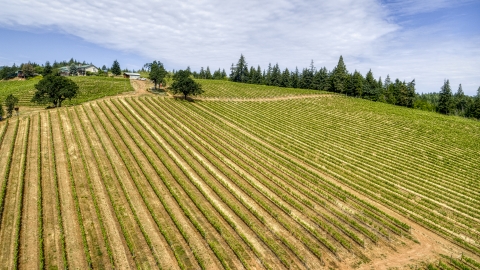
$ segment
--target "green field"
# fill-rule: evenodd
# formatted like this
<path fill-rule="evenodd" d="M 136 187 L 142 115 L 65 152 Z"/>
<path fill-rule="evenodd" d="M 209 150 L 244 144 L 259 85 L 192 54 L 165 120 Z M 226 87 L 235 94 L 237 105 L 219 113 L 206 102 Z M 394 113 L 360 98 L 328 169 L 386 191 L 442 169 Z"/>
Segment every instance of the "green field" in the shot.
<path fill-rule="evenodd" d="M 202 84 L 203 89 L 205 92 L 198 97 L 211 98 L 238 98 L 242 99 L 261 98 L 284 97 L 299 95 L 329 94 L 328 92 L 322 91 L 293 88 L 284 88 L 250 84 L 236 83 L 223 80 L 210 80 L 198 79 L 196 81 Z"/>
<path fill-rule="evenodd" d="M 82 76 L 78 77 L 68 77 L 77 83 L 79 87 L 79 93 L 76 98 L 72 99 L 71 101 L 67 100 L 61 104 L 65 106 L 80 104 L 84 102 L 107 96 L 110 96 L 125 92 L 133 91 L 133 90 L 128 79 L 103 77 L 85 77 Z M 38 83 L 41 78 L 32 78 L 32 79 L 20 81 L 0 81 L 0 101 L 4 101 L 7 95 L 12 94 L 19 98 L 19 106 L 39 106 L 36 104 L 30 102 L 36 90 L 34 85 Z"/>
<path fill-rule="evenodd" d="M 381 269 L 425 268 L 431 262 L 429 269 L 478 269 L 480 256 L 480 122 L 336 95 L 316 95 L 317 91 L 245 85 L 223 81 L 200 81 L 214 99 L 187 101 L 155 96 L 129 97 L 114 97 L 12 118 L 0 124 L 0 262 L 8 268 L 30 269 L 34 268 L 109 269 L 113 268 L 184 269 Z"/>

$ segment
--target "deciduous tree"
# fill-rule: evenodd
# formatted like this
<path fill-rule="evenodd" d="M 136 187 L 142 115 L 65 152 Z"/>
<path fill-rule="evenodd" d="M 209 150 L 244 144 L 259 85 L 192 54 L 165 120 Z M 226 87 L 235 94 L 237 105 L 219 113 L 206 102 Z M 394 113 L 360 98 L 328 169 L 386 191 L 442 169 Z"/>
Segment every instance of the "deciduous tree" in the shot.
<path fill-rule="evenodd" d="M 181 93 L 183 94 L 185 99 L 187 98 L 187 95 L 196 95 L 200 94 L 204 92 L 200 84 L 196 82 L 191 78 L 190 77 L 190 72 L 182 70 L 179 70 L 173 77 L 174 81 L 171 86 L 171 89 L 174 94 Z"/>
<path fill-rule="evenodd" d="M 36 91 L 31 101 L 37 103 L 42 104 L 49 103 L 53 103 L 54 107 L 61 107 L 61 103 L 66 99 L 72 99 L 77 95 L 79 87 L 76 83 L 66 77 L 53 75 L 49 75 L 45 77 L 35 85 Z"/>
<path fill-rule="evenodd" d="M 12 94 L 11 94 L 9 95 L 8 95 L 5 101 L 6 109 L 7 107 L 7 116 L 10 117 L 12 116 L 13 112 L 13 111 L 18 103 L 19 99 Z"/>
<path fill-rule="evenodd" d="M 154 83 L 155 90 L 157 88 L 157 84 L 163 83 L 166 75 L 167 75 L 167 71 L 165 69 L 163 65 L 160 61 L 153 61 L 152 63 L 148 64 L 144 65 L 146 66 L 149 65 L 150 68 L 149 77 Z"/>

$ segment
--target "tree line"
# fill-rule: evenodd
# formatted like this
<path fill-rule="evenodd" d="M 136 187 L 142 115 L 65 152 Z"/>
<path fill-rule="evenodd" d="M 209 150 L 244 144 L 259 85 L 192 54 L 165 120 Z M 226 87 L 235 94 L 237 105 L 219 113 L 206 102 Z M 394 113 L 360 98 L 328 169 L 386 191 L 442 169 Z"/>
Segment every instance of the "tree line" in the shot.
<path fill-rule="evenodd" d="M 448 80 L 445 81 L 439 94 L 416 94 L 415 79 L 409 82 L 397 79 L 393 80 L 388 75 L 383 81 L 381 77 L 375 79 L 371 70 L 364 76 L 358 70 L 349 73 L 341 55 L 337 64 L 331 72 L 325 67 L 317 69 L 312 61 L 309 67 L 301 70 L 297 68 L 291 71 L 287 68 L 282 71 L 278 64 L 273 65 L 269 64 L 267 70 L 262 70 L 260 66 L 249 67 L 242 53 L 236 65 L 232 63 L 229 81 L 253 84 L 260 84 L 281 87 L 297 88 L 328 91 L 365 99 L 406 107 L 439 112 L 445 114 L 452 114 L 480 119 L 480 87 L 477 96 L 471 97 L 465 95 L 460 84 L 458 92 L 453 96 Z"/>
<path fill-rule="evenodd" d="M 0 66 L 0 80 L 6 80 L 11 79 L 17 77 L 17 72 L 22 71 L 24 77 L 28 79 L 29 78 L 40 75 L 45 76 L 58 73 L 60 68 L 65 67 L 69 67 L 69 75 L 74 76 L 77 72 L 77 66 L 82 65 L 93 65 L 92 62 L 88 63 L 85 61 L 80 62 L 72 58 L 68 61 L 63 61 L 50 63 L 50 61 L 46 61 L 46 63 L 42 65 L 34 62 L 29 62 L 18 65 L 14 64 L 11 66 Z M 84 75 L 91 76 L 95 75 L 98 76 L 106 76 L 110 73 L 116 76 L 120 75 L 124 72 L 135 72 L 135 70 L 121 69 L 119 62 L 116 59 L 110 67 L 105 66 L 107 65 L 95 66 L 99 69 L 97 73 L 92 73 L 88 72 Z M 138 71 L 144 71 L 143 67 L 142 69 Z"/>

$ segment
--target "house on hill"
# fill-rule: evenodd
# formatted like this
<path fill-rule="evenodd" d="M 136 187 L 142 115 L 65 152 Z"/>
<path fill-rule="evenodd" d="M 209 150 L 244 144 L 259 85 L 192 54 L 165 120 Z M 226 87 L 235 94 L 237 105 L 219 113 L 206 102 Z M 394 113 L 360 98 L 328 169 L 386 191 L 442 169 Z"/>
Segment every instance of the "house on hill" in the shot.
<path fill-rule="evenodd" d="M 88 65 L 90 64 L 86 65 L 76 65 L 77 69 L 77 73 L 76 76 L 86 76 L 87 72 L 96 73 L 98 72 L 98 68 L 97 68 L 93 65 Z M 65 66 L 60 68 L 59 67 L 59 71 L 62 76 L 69 76 L 70 74 L 70 66 Z"/>
<path fill-rule="evenodd" d="M 133 73 L 125 72 L 124 74 L 123 72 L 123 77 L 125 78 L 134 79 L 138 79 L 140 78 L 140 74 L 138 73 Z"/>

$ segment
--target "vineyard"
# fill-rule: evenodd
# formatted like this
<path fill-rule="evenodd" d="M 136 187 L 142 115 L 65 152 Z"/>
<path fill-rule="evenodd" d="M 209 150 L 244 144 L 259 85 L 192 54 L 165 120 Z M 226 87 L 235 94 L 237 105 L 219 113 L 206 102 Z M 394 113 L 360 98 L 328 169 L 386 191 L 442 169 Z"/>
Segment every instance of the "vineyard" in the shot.
<path fill-rule="evenodd" d="M 400 256 L 403 250 L 423 250 L 425 243 L 419 229 L 444 240 L 451 248 L 446 256 L 436 255 L 429 269 L 479 269 L 480 237 L 480 122 L 332 95 L 316 95 L 316 91 L 283 89 L 261 86 L 245 86 L 256 88 L 259 97 L 265 98 L 304 95 L 309 98 L 260 102 L 245 100 L 188 102 L 160 97 L 117 97 L 90 102 L 77 106 L 39 112 L 0 122 L 0 268 L 11 269 L 113 269 L 139 268 L 146 269 L 333 269 L 374 268 L 375 262 Z M 254 98 L 237 84 L 222 81 L 202 82 L 206 91 L 204 97 Z M 426 267 L 431 257 L 419 257 L 417 267 Z M 410 263 L 406 258 L 402 265 Z"/>
<path fill-rule="evenodd" d="M 134 91 L 128 79 L 113 78 L 105 77 L 88 77 L 80 76 L 78 77 L 68 77 L 76 82 L 79 87 L 79 92 L 76 98 L 72 99 L 71 101 L 66 100 L 61 104 L 65 106 L 80 104 L 84 102 L 108 96 L 116 95 L 125 92 Z M 36 84 L 40 81 L 40 78 L 34 78 L 27 80 L 22 80 L 0 81 L 0 102 L 3 102 L 10 93 L 19 98 L 19 106 L 39 106 L 36 104 L 30 102 L 36 90 L 34 86 Z"/>
<path fill-rule="evenodd" d="M 237 83 L 223 80 L 210 80 L 200 79 L 195 81 L 201 82 L 203 89 L 206 91 L 199 97 L 204 98 L 226 98 L 247 99 L 256 98 L 289 97 L 301 95 L 316 95 L 328 93 L 323 91 L 314 91 L 305 89 L 293 88 L 284 88 L 261 85 Z"/>

